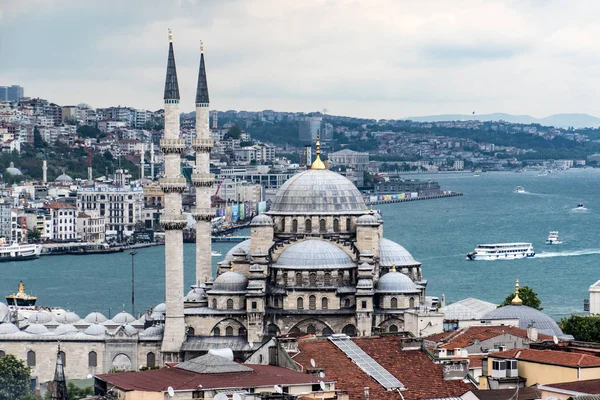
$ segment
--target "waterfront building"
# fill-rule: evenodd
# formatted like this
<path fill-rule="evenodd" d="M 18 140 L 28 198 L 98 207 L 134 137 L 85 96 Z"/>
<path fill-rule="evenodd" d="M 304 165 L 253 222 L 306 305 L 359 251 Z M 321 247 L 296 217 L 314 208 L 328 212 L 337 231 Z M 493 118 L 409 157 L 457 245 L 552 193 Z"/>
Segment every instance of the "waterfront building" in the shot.
<path fill-rule="evenodd" d="M 330 163 L 330 166 L 344 166 L 349 167 L 358 171 L 364 171 L 367 169 L 369 162 L 369 153 L 365 152 L 359 152 L 348 149 L 344 149 L 339 151 L 330 153 L 328 155 L 328 159 Z"/>
<path fill-rule="evenodd" d="M 83 242 L 92 243 L 105 243 L 105 218 L 97 213 L 92 211 L 88 211 L 86 212 L 79 212 L 77 216 L 77 232 L 79 237 Z"/>
<path fill-rule="evenodd" d="M 76 224 L 76 218 L 77 208 L 69 204 L 58 202 L 54 202 L 43 207 L 47 209 L 51 220 L 49 236 L 47 233 L 48 240 L 66 241 L 78 239 Z"/>

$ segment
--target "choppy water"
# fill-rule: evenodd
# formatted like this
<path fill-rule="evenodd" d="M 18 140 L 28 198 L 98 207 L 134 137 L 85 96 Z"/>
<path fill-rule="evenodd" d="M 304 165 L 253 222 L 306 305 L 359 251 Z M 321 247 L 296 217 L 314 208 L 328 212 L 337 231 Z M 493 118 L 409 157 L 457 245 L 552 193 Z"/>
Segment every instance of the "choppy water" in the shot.
<path fill-rule="evenodd" d="M 449 302 L 471 297 L 499 303 L 514 289 L 514 280 L 518 276 L 522 285 L 532 286 L 542 300 L 544 311 L 556 319 L 582 311 L 588 287 L 600 278 L 600 170 L 575 170 L 540 177 L 535 173 L 487 173 L 475 178 L 472 174 L 420 175 L 421 179 L 438 179 L 444 188 L 463 192 L 464 196 L 451 198 L 383 205 L 379 206 L 384 216 L 384 235 L 406 247 L 423 265 L 424 277 L 429 280 L 428 295 L 444 295 Z M 27 291 L 38 296 L 38 304 L 60 306 L 74 310 L 82 316 L 94 310 L 113 315 L 122 309 L 131 310 L 131 257 L 126 253 L 104 255 L 44 257 L 36 261 L 0 263 L 0 296 L 14 292 L 21 278 L 25 283 Z M 139 249 L 135 259 L 136 313 L 164 300 L 164 247 Z M 535 258 L 509 261 L 467 261 L 464 256 L 480 242 L 533 242 L 537 254 Z M 194 281 L 194 244 L 185 244 L 185 283 Z M 550 230 L 559 230 L 563 245 L 545 246 L 545 240 Z M 231 244 L 217 243 L 212 248 L 225 254 Z M 583 202 L 590 211 L 577 213 L 571 210 Z M 517 185 L 523 186 L 527 193 L 520 194 L 512 193 Z"/>

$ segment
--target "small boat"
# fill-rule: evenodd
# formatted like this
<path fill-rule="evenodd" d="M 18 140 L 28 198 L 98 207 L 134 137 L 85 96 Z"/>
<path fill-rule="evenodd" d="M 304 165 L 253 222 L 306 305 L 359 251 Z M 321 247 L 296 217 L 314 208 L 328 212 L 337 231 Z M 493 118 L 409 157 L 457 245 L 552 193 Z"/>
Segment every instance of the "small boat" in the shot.
<path fill-rule="evenodd" d="M 514 191 L 516 193 L 525 193 L 525 189 L 521 186 L 517 186 Z"/>
<path fill-rule="evenodd" d="M 217 257 L 222 256 L 222 253 L 214 251 L 211 252 L 212 257 Z"/>
<path fill-rule="evenodd" d="M 582 205 L 581 203 L 575 208 L 573 208 L 573 211 L 586 211 L 589 209 L 585 207 L 583 203 Z"/>
<path fill-rule="evenodd" d="M 30 307 L 34 306 L 38 297 L 29 295 L 25 293 L 24 286 L 21 280 L 19 284 L 18 292 L 11 295 L 6 296 L 6 300 L 8 305 L 13 306 L 21 306 Z"/>
<path fill-rule="evenodd" d="M 562 244 L 562 242 L 559 237 L 558 235 L 558 231 L 550 231 L 549 235 L 546 241 L 547 246 L 548 245 L 551 245 Z"/>
<path fill-rule="evenodd" d="M 532 258 L 536 255 L 531 243 L 525 243 L 519 242 L 517 243 L 508 243 L 482 244 L 478 245 L 473 252 L 467 254 L 467 259 L 472 260 L 510 260 L 524 258 Z"/>

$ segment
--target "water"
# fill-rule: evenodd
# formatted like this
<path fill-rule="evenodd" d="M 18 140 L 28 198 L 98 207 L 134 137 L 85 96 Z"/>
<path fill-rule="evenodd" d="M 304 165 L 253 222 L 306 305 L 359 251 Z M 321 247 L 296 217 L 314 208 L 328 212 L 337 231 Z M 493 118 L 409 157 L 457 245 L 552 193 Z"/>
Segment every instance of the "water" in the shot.
<path fill-rule="evenodd" d="M 600 278 L 600 244 L 597 237 L 600 224 L 600 170 L 574 170 L 540 177 L 535 173 L 486 173 L 479 177 L 468 174 L 419 175 L 419 179 L 437 179 L 444 188 L 463 192 L 465 196 L 432 200 L 380 205 L 385 222 L 384 236 L 405 246 L 423 266 L 423 275 L 429 281 L 427 294 L 440 296 L 443 292 L 450 303 L 470 296 L 499 304 L 514 288 L 514 280 L 518 276 L 522 285 L 529 285 L 539 294 L 545 312 L 556 319 L 583 311 L 583 298 L 588 298 L 588 287 Z M 82 316 L 94 310 L 113 315 L 123 309 L 131 313 L 131 257 L 126 252 L 104 255 L 42 257 L 38 260 L 0 264 L 0 296 L 16 291 L 19 280 L 23 280 L 28 293 L 38 295 L 38 304 L 59 306 L 73 310 Z M 135 295 L 136 313 L 164 300 L 164 246 L 139 249 L 135 258 Z M 466 261 L 465 256 L 479 243 L 531 241 L 537 253 L 535 258 L 507 261 Z M 191 284 L 194 280 L 194 244 L 184 244 L 185 282 Z M 546 247 L 545 240 L 550 230 L 558 230 L 563 244 Z M 213 243 L 213 249 L 224 254 L 235 244 Z M 590 210 L 584 213 L 571 211 L 580 202 Z M 512 193 L 517 184 L 523 186 L 527 192 L 522 194 Z M 213 267 L 221 258 L 213 257 Z"/>

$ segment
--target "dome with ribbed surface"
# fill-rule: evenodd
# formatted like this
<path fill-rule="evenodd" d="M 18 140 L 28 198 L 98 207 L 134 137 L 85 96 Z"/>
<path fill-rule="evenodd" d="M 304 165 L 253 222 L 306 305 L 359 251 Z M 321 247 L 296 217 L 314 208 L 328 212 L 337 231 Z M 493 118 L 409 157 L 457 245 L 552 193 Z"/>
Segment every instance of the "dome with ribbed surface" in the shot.
<path fill-rule="evenodd" d="M 328 241 L 316 239 L 308 239 L 295 244 L 284 250 L 275 263 L 274 267 L 293 268 L 305 269 L 309 268 L 320 269 L 328 269 L 347 268 L 355 265 L 351 257 L 341 249 Z"/>
<path fill-rule="evenodd" d="M 9 166 L 6 170 L 6 174 L 14 176 L 22 175 L 22 173 L 19 169 L 15 167 L 13 162 L 11 162 L 10 161 Z"/>
<path fill-rule="evenodd" d="M 51 313 L 46 311 L 37 311 L 29 316 L 28 320 L 30 324 L 45 324 L 53 321 L 54 319 Z"/>
<path fill-rule="evenodd" d="M 89 327 L 85 329 L 84 333 L 90 335 L 95 336 L 99 336 L 103 335 L 107 333 L 107 328 L 100 324 L 96 323 L 89 326 Z"/>
<path fill-rule="evenodd" d="M 69 312 L 62 313 L 57 316 L 56 317 L 56 321 L 63 324 L 72 324 L 77 322 L 81 320 L 81 318 L 75 313 L 71 311 L 67 311 Z"/>
<path fill-rule="evenodd" d="M 361 226 L 368 226 L 379 225 L 379 223 L 375 215 L 371 214 L 367 214 L 360 216 L 356 221 L 356 225 Z"/>
<path fill-rule="evenodd" d="M 98 312 L 92 312 L 86 316 L 84 320 L 89 323 L 94 324 L 102 323 L 107 321 L 107 318 L 102 314 Z"/>
<path fill-rule="evenodd" d="M 68 183 L 73 182 L 73 180 L 69 175 L 62 173 L 64 174 L 62 174 L 56 178 L 55 182 L 64 183 Z"/>
<path fill-rule="evenodd" d="M 135 321 L 135 318 L 130 314 L 124 311 L 122 311 L 114 316 L 111 321 L 116 324 L 128 324 Z"/>
<path fill-rule="evenodd" d="M 10 334 L 15 333 L 20 331 L 18 327 L 12 323 L 8 322 L 6 323 L 4 323 L 0 324 L 0 334 Z"/>
<path fill-rule="evenodd" d="M 35 323 L 34 324 L 30 324 L 25 330 L 25 332 L 33 334 L 44 334 L 48 332 L 48 330 L 44 325 Z"/>
<path fill-rule="evenodd" d="M 537 309 L 523 305 L 507 305 L 496 309 L 485 314 L 482 318 L 483 320 L 512 319 L 519 319 L 519 327 L 522 329 L 527 329 L 530 325 L 537 329 L 540 333 L 551 335 L 562 336 L 563 332 L 555 321 L 550 317 Z"/>
<path fill-rule="evenodd" d="M 79 332 L 77 328 L 71 324 L 66 323 L 58 326 L 52 333 L 52 334 L 57 335 L 61 335 L 74 334 Z"/>
<path fill-rule="evenodd" d="M 163 337 L 164 327 L 163 325 L 156 325 L 146 328 L 140 335 L 140 336 L 145 337 Z"/>
<path fill-rule="evenodd" d="M 244 241 L 239 243 L 229 250 L 226 255 L 223 261 L 224 262 L 229 262 L 234 260 L 234 255 L 237 254 L 242 254 L 240 253 L 248 254 L 250 250 L 251 240 L 252 239 L 248 239 Z"/>
<path fill-rule="evenodd" d="M 277 192 L 273 203 L 268 214 L 275 215 L 296 215 L 300 214 L 311 215 L 323 215 L 328 214 L 333 215 L 364 214 L 366 207 L 363 197 L 360 192 L 352 182 L 343 176 L 330 170 L 317 170 L 311 169 L 295 175 L 283 184 Z"/>
<path fill-rule="evenodd" d="M 380 278 L 377 284 L 377 288 L 376 292 L 381 293 L 419 293 L 419 289 L 417 288 L 415 284 L 409 277 L 404 274 L 397 272 L 392 272 L 387 273 Z"/>
<path fill-rule="evenodd" d="M 402 246 L 388 239 L 383 238 L 380 240 L 379 255 L 379 262 L 380 266 L 392 267 L 394 265 L 398 267 L 405 266 L 417 266 L 421 264 L 414 259 L 412 255 Z"/>
<path fill-rule="evenodd" d="M 273 220 L 267 215 L 263 213 L 261 213 L 253 218 L 250 225 L 253 226 L 272 226 L 273 224 Z"/>
<path fill-rule="evenodd" d="M 189 291 L 185 297 L 185 301 L 188 302 L 200 302 L 207 301 L 207 296 L 204 287 L 196 286 L 194 285 L 190 291 Z"/>
<path fill-rule="evenodd" d="M 214 281 L 211 291 L 216 292 L 245 292 L 248 285 L 248 279 L 243 275 L 239 273 L 231 271 L 227 271 L 218 276 Z"/>

